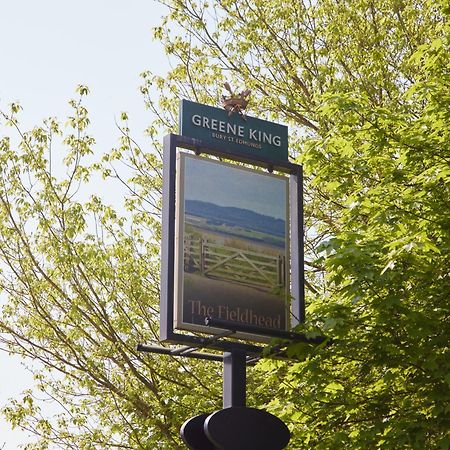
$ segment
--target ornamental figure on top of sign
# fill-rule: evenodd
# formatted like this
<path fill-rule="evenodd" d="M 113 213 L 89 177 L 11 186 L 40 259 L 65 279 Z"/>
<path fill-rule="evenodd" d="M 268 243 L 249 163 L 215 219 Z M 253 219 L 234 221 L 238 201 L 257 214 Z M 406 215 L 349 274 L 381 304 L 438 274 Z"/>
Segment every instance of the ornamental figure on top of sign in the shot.
<path fill-rule="evenodd" d="M 229 83 L 225 81 L 224 85 L 225 89 L 231 94 L 228 96 L 222 96 L 222 103 L 226 111 L 228 111 L 229 116 L 235 112 L 242 116 L 244 120 L 246 119 L 245 112 L 244 112 L 249 102 L 248 98 L 251 94 L 251 90 L 247 89 L 243 91 L 236 95 L 231 88 Z"/>

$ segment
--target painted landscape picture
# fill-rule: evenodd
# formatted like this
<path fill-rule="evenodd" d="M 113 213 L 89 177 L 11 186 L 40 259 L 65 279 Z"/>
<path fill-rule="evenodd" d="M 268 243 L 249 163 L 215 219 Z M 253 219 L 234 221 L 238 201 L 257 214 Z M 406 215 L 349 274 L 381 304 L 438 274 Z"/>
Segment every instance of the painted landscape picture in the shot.
<path fill-rule="evenodd" d="M 178 305 L 175 324 L 177 328 L 202 331 L 205 316 L 255 327 L 285 330 L 288 325 L 288 235 L 288 183 L 286 178 L 181 153 L 179 157 L 178 208 L 179 217 L 178 236 L 178 280 L 177 289 Z"/>

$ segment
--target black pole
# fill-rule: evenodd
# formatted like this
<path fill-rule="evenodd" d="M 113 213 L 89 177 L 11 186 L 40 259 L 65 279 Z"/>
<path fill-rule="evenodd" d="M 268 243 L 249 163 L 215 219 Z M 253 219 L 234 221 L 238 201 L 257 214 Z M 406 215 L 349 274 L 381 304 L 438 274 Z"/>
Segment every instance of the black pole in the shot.
<path fill-rule="evenodd" d="M 224 362 L 223 377 L 223 408 L 236 407 L 245 407 L 246 401 L 246 352 L 239 350 L 231 350 L 233 351 L 224 353 L 223 362 Z"/>

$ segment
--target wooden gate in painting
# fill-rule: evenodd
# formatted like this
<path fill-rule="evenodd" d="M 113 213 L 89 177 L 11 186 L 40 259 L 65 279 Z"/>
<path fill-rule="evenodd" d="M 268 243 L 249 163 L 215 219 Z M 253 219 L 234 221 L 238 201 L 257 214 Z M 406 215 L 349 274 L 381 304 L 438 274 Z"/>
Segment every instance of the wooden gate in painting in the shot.
<path fill-rule="evenodd" d="M 206 239 L 196 238 L 186 234 L 184 241 L 184 271 L 189 272 L 199 272 L 204 276 L 261 288 L 269 291 L 285 287 L 285 259 L 284 255 L 273 256 L 265 254 L 222 245 L 211 242 Z"/>

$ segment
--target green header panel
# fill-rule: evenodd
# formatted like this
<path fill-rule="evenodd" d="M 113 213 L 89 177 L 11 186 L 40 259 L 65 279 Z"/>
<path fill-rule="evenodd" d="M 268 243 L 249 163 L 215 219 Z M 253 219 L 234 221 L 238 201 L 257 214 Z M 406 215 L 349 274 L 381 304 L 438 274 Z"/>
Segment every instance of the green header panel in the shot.
<path fill-rule="evenodd" d="M 287 126 L 247 116 L 245 118 L 236 112 L 231 115 L 224 109 L 217 108 L 182 99 L 180 110 L 180 135 L 200 140 L 205 144 L 211 144 L 226 152 L 227 150 L 258 158 L 259 157 L 266 158 L 277 161 L 288 161 L 288 130 Z"/>

